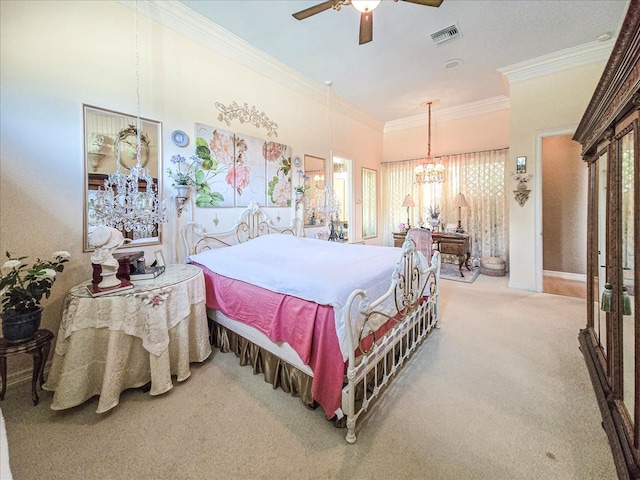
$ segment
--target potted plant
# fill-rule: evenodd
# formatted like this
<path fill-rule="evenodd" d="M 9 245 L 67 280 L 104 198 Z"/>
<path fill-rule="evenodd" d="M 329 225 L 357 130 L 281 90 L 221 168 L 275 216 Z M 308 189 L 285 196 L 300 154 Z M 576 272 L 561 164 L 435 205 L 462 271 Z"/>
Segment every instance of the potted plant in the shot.
<path fill-rule="evenodd" d="M 516 189 L 520 190 L 527 190 L 527 183 L 533 176 L 534 175 L 530 173 L 528 174 L 512 174 L 512 178 L 518 182 Z"/>
<path fill-rule="evenodd" d="M 299 184 L 294 187 L 295 195 L 297 201 L 301 200 L 305 193 L 309 188 L 308 182 L 309 178 L 302 170 L 298 169 L 296 173 L 298 174 L 299 180 Z"/>
<path fill-rule="evenodd" d="M 440 223 L 440 221 L 439 216 L 441 211 L 439 205 L 434 205 L 436 206 L 430 206 L 428 207 L 428 211 L 430 218 L 429 223 L 432 227 L 434 230 Z"/>
<path fill-rule="evenodd" d="M 167 172 L 173 181 L 173 186 L 176 190 L 179 197 L 184 197 L 188 196 L 188 191 L 191 186 L 195 184 L 194 178 L 199 166 L 196 156 L 192 156 L 191 163 L 187 164 L 187 160 L 183 155 L 172 155 L 170 162 L 174 164 L 175 169 L 168 168 Z"/>
<path fill-rule="evenodd" d="M 11 343 L 17 343 L 28 339 L 39 329 L 42 310 L 40 302 L 43 297 L 48 298 L 57 274 L 63 271 L 64 265 L 68 260 L 70 255 L 65 251 L 58 251 L 53 254 L 53 261 L 45 261 L 38 259 L 30 268 L 24 261 L 28 256 L 13 258 L 7 250 L 6 255 L 9 260 L 4 263 L 0 270 L 0 295 L 2 306 L 2 330 L 4 338 Z"/>

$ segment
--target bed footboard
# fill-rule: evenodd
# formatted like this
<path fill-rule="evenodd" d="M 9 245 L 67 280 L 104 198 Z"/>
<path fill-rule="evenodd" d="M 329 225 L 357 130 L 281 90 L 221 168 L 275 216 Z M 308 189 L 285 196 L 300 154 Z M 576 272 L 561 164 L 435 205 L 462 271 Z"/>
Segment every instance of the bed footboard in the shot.
<path fill-rule="evenodd" d="M 391 287 L 384 296 L 371 303 L 363 290 L 355 290 L 348 299 L 346 312 L 351 316 L 357 316 L 360 332 L 347 331 L 351 344 L 346 383 L 342 391 L 342 409 L 347 418 L 347 428 L 346 441 L 352 445 L 356 440 L 356 424 L 360 416 L 367 411 L 373 400 L 382 395 L 385 386 L 391 382 L 394 376 L 432 330 L 439 327 L 438 301 L 439 297 L 440 253 L 436 251 L 431 259 L 431 266 L 427 267 L 422 256 L 416 250 L 412 239 L 408 234 L 403 246 L 403 254 L 394 271 Z M 396 324 L 378 339 L 373 331 L 375 342 L 370 346 L 363 345 L 363 339 L 372 332 L 367 327 L 373 319 L 380 316 L 392 319 Z M 396 306 L 396 313 L 393 317 L 381 312 L 377 308 L 391 296 Z M 348 320 L 347 325 L 355 324 Z M 356 357 L 356 351 L 362 354 Z"/>

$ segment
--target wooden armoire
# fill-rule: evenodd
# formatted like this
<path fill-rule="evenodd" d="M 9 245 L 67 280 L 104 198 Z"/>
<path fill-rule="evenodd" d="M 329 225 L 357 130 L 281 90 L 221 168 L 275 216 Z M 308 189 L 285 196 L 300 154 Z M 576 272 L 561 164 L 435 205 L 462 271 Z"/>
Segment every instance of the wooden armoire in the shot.
<path fill-rule="evenodd" d="M 626 15 L 613 50 L 594 94 L 573 138 L 582 145 L 582 154 L 589 170 L 587 245 L 587 323 L 579 334 L 579 342 L 593 385 L 619 478 L 624 479 L 640 479 L 640 315 L 639 277 L 640 263 L 636 241 L 640 241 L 640 193 L 640 0 L 630 0 Z"/>

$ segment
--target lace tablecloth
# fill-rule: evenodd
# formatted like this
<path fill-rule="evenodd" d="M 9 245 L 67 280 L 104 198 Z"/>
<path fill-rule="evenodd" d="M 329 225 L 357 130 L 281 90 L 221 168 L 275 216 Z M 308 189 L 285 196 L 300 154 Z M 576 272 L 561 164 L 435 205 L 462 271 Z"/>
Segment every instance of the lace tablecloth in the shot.
<path fill-rule="evenodd" d="M 117 405 L 121 391 L 141 386 L 151 381 L 151 396 L 164 393 L 173 387 L 171 375 L 176 375 L 179 382 L 185 380 L 190 376 L 189 363 L 204 361 L 211 354 L 206 313 L 204 278 L 201 269 L 192 265 L 169 265 L 164 273 L 153 280 L 137 281 L 132 289 L 94 298 L 87 288 L 89 281 L 71 288 L 64 302 L 62 319 L 49 377 L 43 388 L 55 392 L 51 407 L 55 410 L 69 408 L 80 404 L 95 395 L 100 395 L 97 412 L 101 413 Z"/>

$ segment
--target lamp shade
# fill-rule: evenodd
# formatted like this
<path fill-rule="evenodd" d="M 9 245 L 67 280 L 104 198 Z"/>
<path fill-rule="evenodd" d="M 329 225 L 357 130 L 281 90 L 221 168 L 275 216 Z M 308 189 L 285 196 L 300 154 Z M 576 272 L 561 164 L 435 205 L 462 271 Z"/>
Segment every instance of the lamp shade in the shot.
<path fill-rule="evenodd" d="M 403 202 L 402 206 L 405 207 L 415 207 L 415 203 L 413 199 L 410 194 L 407 194 Z"/>
<path fill-rule="evenodd" d="M 455 198 L 454 202 L 454 206 L 458 208 L 467 208 L 468 206 L 465 196 L 461 193 L 459 193 Z"/>

